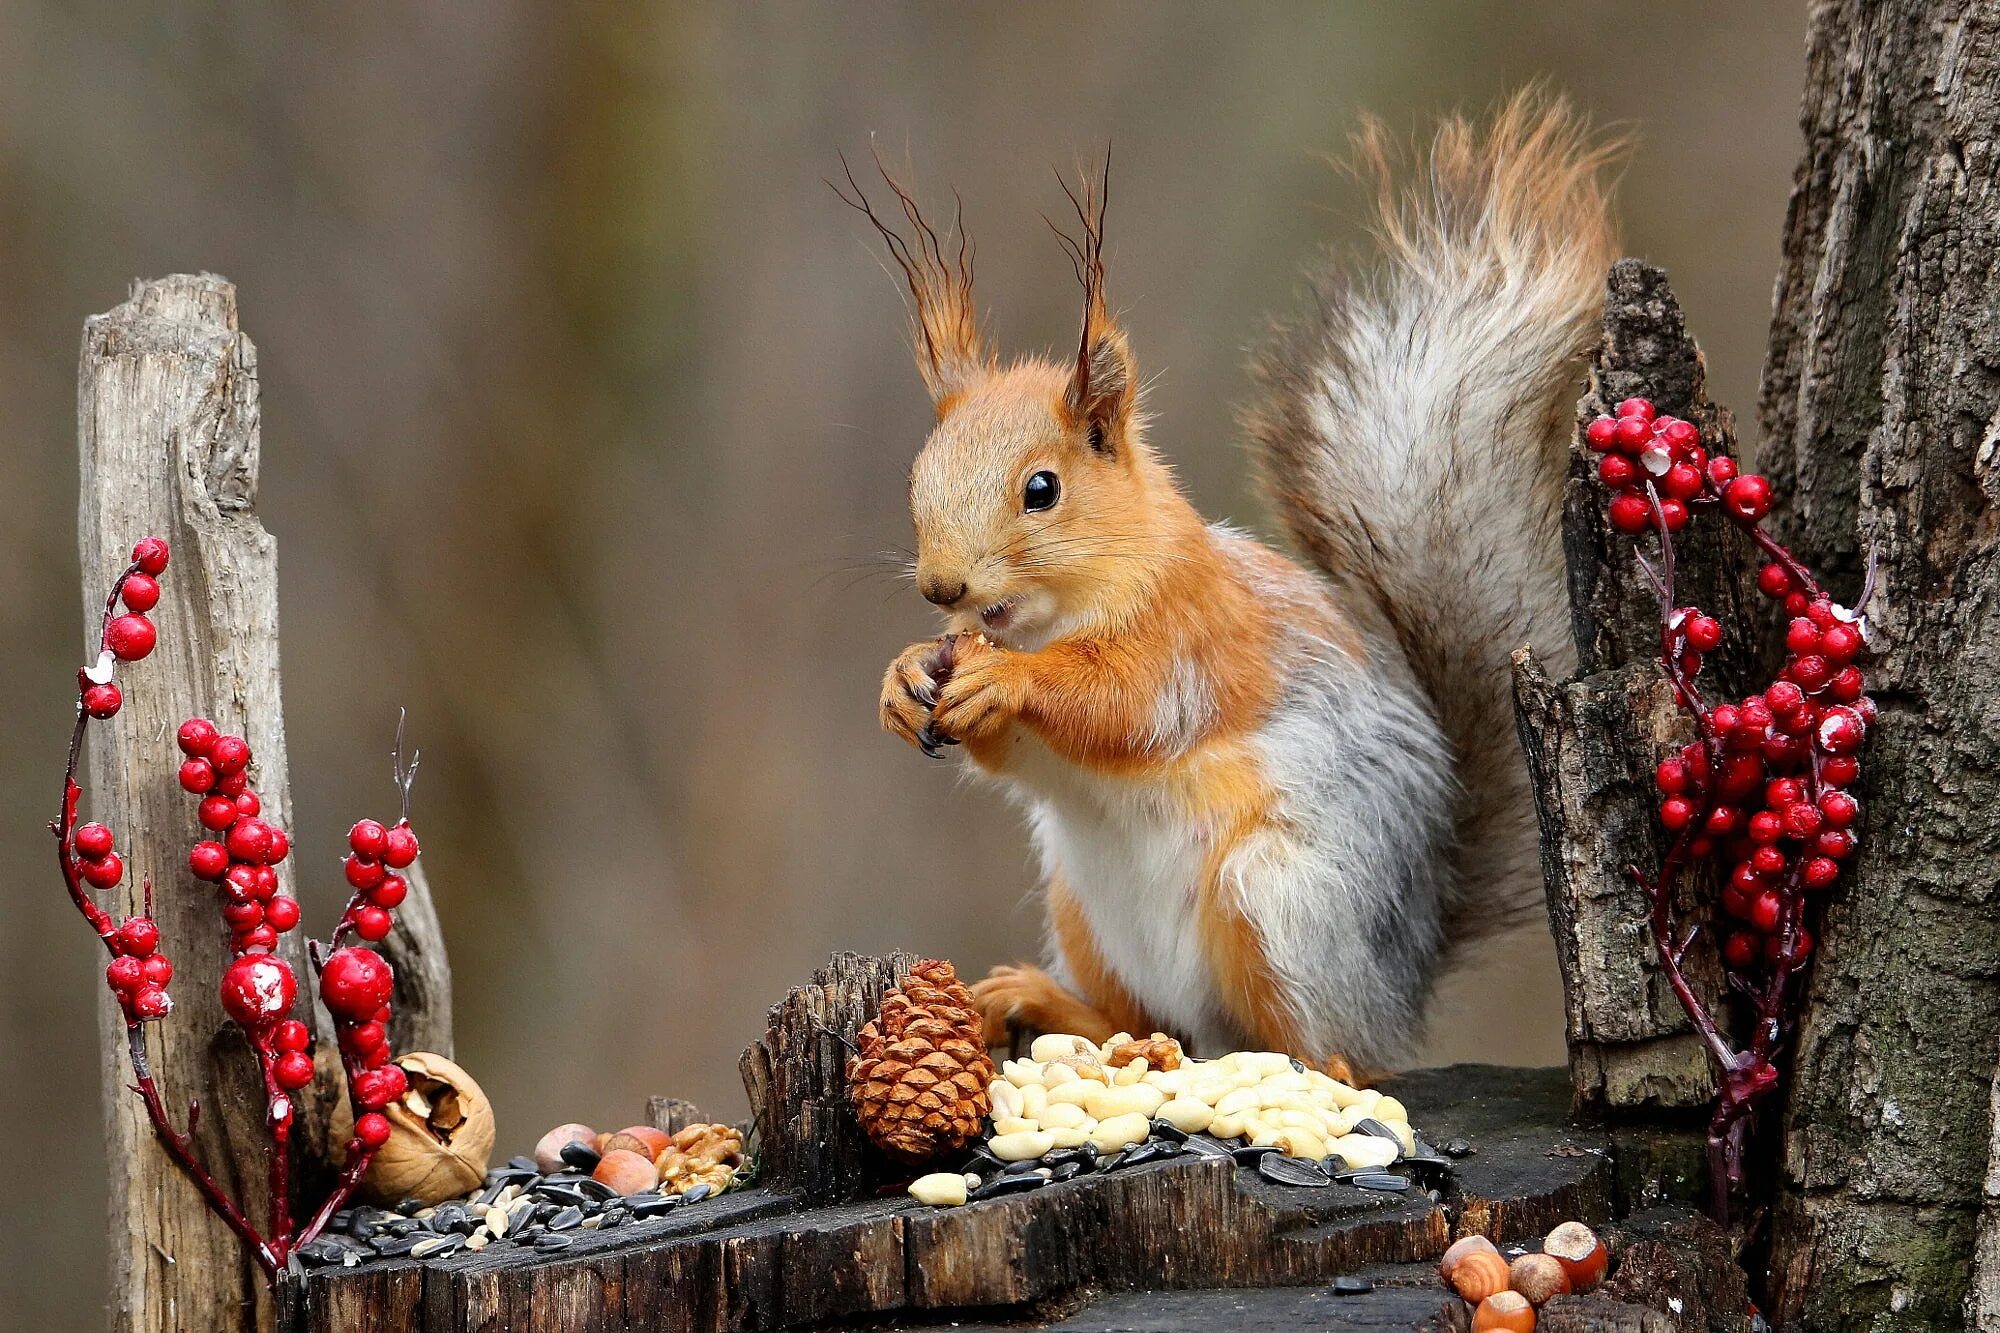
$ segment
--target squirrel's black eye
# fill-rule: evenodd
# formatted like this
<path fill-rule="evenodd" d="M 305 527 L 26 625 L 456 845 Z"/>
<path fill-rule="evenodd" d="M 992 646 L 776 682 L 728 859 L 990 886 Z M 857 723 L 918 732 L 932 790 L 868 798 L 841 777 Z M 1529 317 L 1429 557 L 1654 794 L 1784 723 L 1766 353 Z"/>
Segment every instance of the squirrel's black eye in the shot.
<path fill-rule="evenodd" d="M 1060 494 L 1060 483 L 1054 472 L 1043 470 L 1035 473 L 1027 480 L 1024 489 L 1023 501 L 1025 509 L 1031 512 L 1048 510 L 1056 504 Z"/>

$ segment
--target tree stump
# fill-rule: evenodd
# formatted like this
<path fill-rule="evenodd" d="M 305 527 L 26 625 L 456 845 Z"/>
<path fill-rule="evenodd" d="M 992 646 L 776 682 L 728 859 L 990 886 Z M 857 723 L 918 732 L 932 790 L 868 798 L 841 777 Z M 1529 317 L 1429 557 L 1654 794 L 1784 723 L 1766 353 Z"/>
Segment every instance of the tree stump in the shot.
<path fill-rule="evenodd" d="M 179 276 L 135 284 L 129 301 L 85 324 L 79 370 L 79 536 L 88 655 L 94 658 L 105 587 L 140 536 L 160 534 L 173 548 L 163 596 L 153 615 L 160 641 L 148 660 L 121 672 L 125 706 L 113 725 L 92 727 L 85 795 L 89 812 L 118 830 L 135 885 L 143 875 L 155 884 L 155 914 L 179 972 L 172 1017 L 147 1029 L 152 1064 L 170 1110 L 184 1125 L 191 1099 L 201 1104 L 196 1151 L 214 1176 L 259 1223 L 267 1216 L 265 1105 L 252 1054 L 222 1009 L 215 983 L 229 959 L 209 886 L 191 877 L 185 855 L 197 832 L 188 798 L 176 782 L 175 730 L 185 718 L 202 714 L 251 741 L 264 814 L 289 830 L 291 810 L 280 692 L 275 544 L 255 514 L 261 440 L 257 352 L 238 325 L 235 289 L 219 276 Z M 261 1276 L 161 1151 L 130 1083 L 125 1023 L 107 995 L 99 1003 L 110 1191 L 112 1324 L 123 1331 L 248 1330 L 270 1322 Z M 398 994 L 399 1023 L 449 1047 L 448 975 L 434 913 L 414 876 L 403 912 L 401 965 L 424 985 Z M 282 938 L 281 951 L 301 977 L 307 972 L 301 931 Z M 289 882 L 303 858 L 293 858 L 279 872 Z"/>

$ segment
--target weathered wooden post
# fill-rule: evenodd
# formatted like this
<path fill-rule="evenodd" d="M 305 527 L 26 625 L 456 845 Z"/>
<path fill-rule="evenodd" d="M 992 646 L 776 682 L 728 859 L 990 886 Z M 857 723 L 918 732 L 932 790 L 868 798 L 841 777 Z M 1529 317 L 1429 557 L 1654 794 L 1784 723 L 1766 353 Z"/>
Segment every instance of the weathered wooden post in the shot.
<path fill-rule="evenodd" d="M 79 374 L 79 540 L 86 625 L 94 636 L 106 578 L 125 564 L 131 544 L 146 533 L 164 536 L 175 554 L 155 618 L 160 641 L 144 668 L 124 674 L 125 704 L 116 729 L 94 737 L 89 754 L 89 807 L 128 840 L 129 883 L 152 879 L 157 918 L 180 971 L 175 1014 L 148 1030 L 153 1067 L 176 1118 L 198 1101 L 197 1151 L 211 1173 L 259 1223 L 267 1216 L 264 1110 L 253 1054 L 222 1010 L 215 984 L 229 958 L 209 887 L 189 874 L 185 855 L 196 826 L 175 778 L 174 730 L 183 719 L 202 714 L 251 741 L 266 816 L 289 829 L 291 813 L 280 691 L 276 551 L 255 510 L 260 444 L 256 347 L 239 329 L 235 289 L 220 277 L 182 275 L 136 284 L 126 303 L 85 323 Z M 257 1270 L 161 1151 L 129 1083 L 125 1021 L 107 997 L 99 1007 L 110 1187 L 111 1305 L 113 1328 L 158 1333 L 246 1330 L 271 1324 L 271 1305 Z M 449 982 L 428 896 L 415 876 L 399 932 L 412 946 L 398 962 L 405 976 L 398 1020 L 431 1049 L 449 1050 Z M 306 970 L 302 932 L 285 936 L 281 951 L 302 976 Z"/>

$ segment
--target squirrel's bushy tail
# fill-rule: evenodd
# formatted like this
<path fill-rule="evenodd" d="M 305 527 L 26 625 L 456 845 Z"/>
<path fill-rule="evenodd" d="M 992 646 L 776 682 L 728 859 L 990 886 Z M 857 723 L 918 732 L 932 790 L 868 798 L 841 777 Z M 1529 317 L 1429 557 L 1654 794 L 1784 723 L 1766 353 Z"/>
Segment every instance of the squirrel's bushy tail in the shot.
<path fill-rule="evenodd" d="M 1531 91 L 1512 100 L 1483 132 L 1460 118 L 1447 121 L 1399 186 L 1399 156 L 1378 124 L 1356 137 L 1355 169 L 1381 189 L 1380 264 L 1357 272 L 1332 264 L 1312 279 L 1313 308 L 1257 361 L 1261 397 L 1248 415 L 1249 433 L 1274 510 L 1296 542 L 1339 586 L 1346 604 L 1401 649 L 1454 747 L 1460 798 L 1450 940 L 1456 944 L 1541 904 L 1534 812 L 1512 714 L 1509 653 L 1531 643 L 1559 676 L 1573 661 L 1559 525 L 1563 484 L 1582 356 L 1592 346 L 1616 245 L 1603 176 L 1618 147 L 1598 141 L 1566 104 Z"/>

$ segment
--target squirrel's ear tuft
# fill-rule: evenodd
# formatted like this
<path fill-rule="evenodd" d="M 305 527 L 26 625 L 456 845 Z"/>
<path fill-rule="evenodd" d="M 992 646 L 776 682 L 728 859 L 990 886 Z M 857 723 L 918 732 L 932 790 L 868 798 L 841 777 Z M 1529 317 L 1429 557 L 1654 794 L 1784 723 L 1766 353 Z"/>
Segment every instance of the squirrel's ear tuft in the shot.
<path fill-rule="evenodd" d="M 993 370 L 996 357 L 984 340 L 972 291 L 973 245 L 962 224 L 962 200 L 951 229 L 956 241 L 947 256 L 946 241 L 924 217 L 913 195 L 890 174 L 877 152 L 875 166 L 899 204 L 911 231 L 908 238 L 877 215 L 843 155 L 841 161 L 847 187 L 828 181 L 841 200 L 864 215 L 880 236 L 904 277 L 913 301 L 913 342 L 918 367 L 934 402 L 942 409 L 947 399 L 965 390 L 978 377 Z"/>
<path fill-rule="evenodd" d="M 1108 147 L 1102 174 L 1096 183 L 1085 177 L 1081 195 L 1057 174 L 1081 224 L 1081 237 L 1073 237 L 1051 222 L 1084 290 L 1084 316 L 1076 363 L 1067 393 L 1067 408 L 1079 425 L 1087 428 L 1093 449 L 1114 454 L 1122 451 L 1137 395 L 1136 371 L 1126 335 L 1110 314 L 1105 303 L 1102 253 L 1110 158 Z"/>

